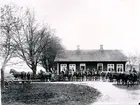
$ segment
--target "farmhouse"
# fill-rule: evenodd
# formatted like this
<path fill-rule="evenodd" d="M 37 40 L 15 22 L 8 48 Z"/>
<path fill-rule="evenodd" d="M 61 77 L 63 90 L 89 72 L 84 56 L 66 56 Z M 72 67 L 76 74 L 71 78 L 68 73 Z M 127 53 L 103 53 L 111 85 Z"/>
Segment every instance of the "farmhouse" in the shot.
<path fill-rule="evenodd" d="M 125 71 L 125 65 L 127 61 L 127 57 L 121 52 L 123 51 L 117 50 L 107 50 L 103 49 L 103 45 L 100 45 L 100 49 L 92 50 L 82 50 L 78 47 L 77 46 L 77 50 L 67 50 L 63 52 L 62 52 L 56 56 L 55 61 L 57 69 L 57 74 L 59 74 L 61 70 L 68 69 L 68 70 L 73 69 L 74 71 L 78 70 L 81 70 L 94 69 L 102 71 L 112 71 L 121 72 Z"/>

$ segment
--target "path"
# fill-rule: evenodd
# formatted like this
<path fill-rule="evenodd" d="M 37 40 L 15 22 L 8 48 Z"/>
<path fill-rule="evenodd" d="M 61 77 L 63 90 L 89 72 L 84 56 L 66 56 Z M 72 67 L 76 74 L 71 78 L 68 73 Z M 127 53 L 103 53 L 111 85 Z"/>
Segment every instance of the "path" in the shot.
<path fill-rule="evenodd" d="M 113 105 L 111 104 L 115 105 L 113 104 L 118 105 L 138 105 L 139 102 L 140 104 L 140 89 L 138 90 L 134 90 L 120 89 L 116 87 L 113 85 L 111 84 L 113 83 L 105 82 L 88 82 L 84 84 L 95 88 L 99 90 L 102 94 L 102 96 L 97 100 L 98 101 L 92 104 L 93 105 Z"/>

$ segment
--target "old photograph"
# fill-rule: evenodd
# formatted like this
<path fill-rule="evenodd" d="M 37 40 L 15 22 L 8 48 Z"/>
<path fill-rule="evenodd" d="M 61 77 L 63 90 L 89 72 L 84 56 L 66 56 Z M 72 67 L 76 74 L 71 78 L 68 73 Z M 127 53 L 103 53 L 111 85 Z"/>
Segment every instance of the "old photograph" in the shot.
<path fill-rule="evenodd" d="M 140 105 L 140 0 L 0 0 L 0 68 L 1 72 L 0 79 L 0 93 L 1 105 Z"/>

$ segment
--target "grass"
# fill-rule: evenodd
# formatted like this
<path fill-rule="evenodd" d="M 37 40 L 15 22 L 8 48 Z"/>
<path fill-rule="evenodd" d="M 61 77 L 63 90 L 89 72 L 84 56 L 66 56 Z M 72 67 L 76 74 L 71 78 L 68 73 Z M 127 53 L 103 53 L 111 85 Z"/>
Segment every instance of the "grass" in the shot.
<path fill-rule="evenodd" d="M 91 103 L 95 101 L 100 96 L 100 92 L 99 92 L 95 89 L 87 86 L 71 84 L 52 84 L 46 83 L 48 84 L 38 83 L 40 84 L 35 83 L 34 84 L 24 85 L 16 85 L 10 86 L 4 91 L 6 92 L 2 92 L 2 105 L 86 105 Z"/>

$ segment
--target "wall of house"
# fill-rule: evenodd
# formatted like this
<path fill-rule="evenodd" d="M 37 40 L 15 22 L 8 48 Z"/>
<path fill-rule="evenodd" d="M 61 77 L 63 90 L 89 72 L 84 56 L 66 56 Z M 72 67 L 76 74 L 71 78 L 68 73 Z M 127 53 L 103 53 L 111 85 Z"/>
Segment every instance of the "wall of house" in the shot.
<path fill-rule="evenodd" d="M 125 71 L 125 62 L 87 62 L 86 64 L 86 68 L 93 69 L 93 68 L 97 69 L 97 65 L 98 63 L 102 63 L 103 65 L 103 70 L 107 70 L 107 64 L 114 64 L 114 69 L 117 69 L 117 64 L 123 64 L 124 69 Z"/>
<path fill-rule="evenodd" d="M 89 68 L 89 69 L 93 69 L 93 68 L 97 69 L 97 64 L 99 63 L 103 63 L 103 69 L 104 71 L 107 70 L 107 64 L 114 64 L 114 69 L 118 68 L 117 67 L 117 64 L 123 64 L 124 70 L 127 68 L 125 68 L 126 66 L 125 67 L 126 62 L 59 62 L 59 73 L 60 71 L 60 64 L 67 64 L 67 69 L 69 69 L 69 64 L 76 64 L 76 70 L 80 70 L 80 63 L 85 63 L 86 65 L 86 69 Z M 55 67 L 56 69 L 58 68 L 56 67 Z"/>

